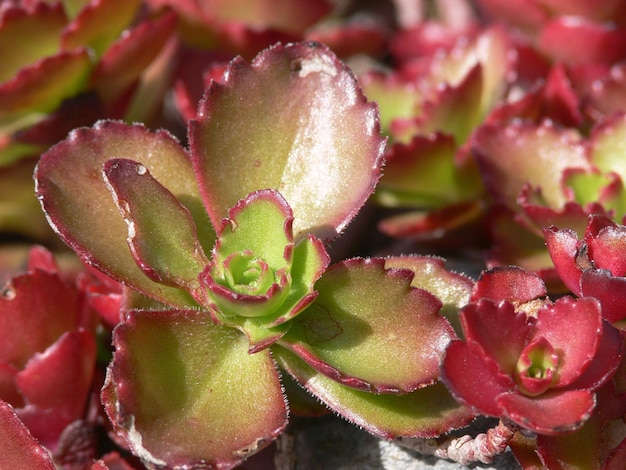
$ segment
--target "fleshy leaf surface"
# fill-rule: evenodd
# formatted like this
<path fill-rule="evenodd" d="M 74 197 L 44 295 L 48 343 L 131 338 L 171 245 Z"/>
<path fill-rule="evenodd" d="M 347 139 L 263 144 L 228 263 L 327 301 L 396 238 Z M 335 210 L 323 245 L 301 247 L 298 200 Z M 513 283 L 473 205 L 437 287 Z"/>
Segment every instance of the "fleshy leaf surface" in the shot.
<path fill-rule="evenodd" d="M 60 47 L 59 34 L 65 23 L 65 15 L 60 4 L 51 5 L 44 2 L 38 2 L 34 9 L 29 11 L 24 8 L 5 4 L 0 19 L 0 53 L 3 61 L 3 65 L 0 71 L 0 83 L 7 81 L 17 73 L 19 69 L 58 52 Z"/>
<path fill-rule="evenodd" d="M 5 468 L 26 468 L 34 470 L 53 470 L 56 468 L 47 450 L 41 446 L 37 441 L 30 433 L 27 428 L 19 419 L 11 406 L 7 403 L 0 400 L 0 467 Z"/>
<path fill-rule="evenodd" d="M 128 226 L 128 243 L 138 265 L 148 276 L 157 282 L 184 287 L 191 293 L 199 287 L 198 276 L 208 262 L 197 236 L 196 227 L 188 210 L 175 198 L 173 194 L 154 179 L 146 167 L 139 163 L 124 159 L 111 159 L 104 164 L 104 178 L 112 193 L 115 201 Z"/>
<path fill-rule="evenodd" d="M 439 358 L 448 342 L 456 336 L 448 321 L 438 314 L 443 304 L 426 290 L 411 287 L 412 271 L 393 269 L 385 270 L 383 258 L 348 260 L 330 267 L 315 285 L 319 295 L 314 303 L 293 320 L 291 329 L 279 343 L 292 351 L 318 371 L 346 385 L 367 391 L 388 392 L 409 392 L 433 383 L 438 379 Z"/>
<path fill-rule="evenodd" d="M 375 104 L 367 102 L 351 72 L 327 47 L 316 43 L 298 43 L 286 45 L 277 45 L 264 51 L 250 64 L 239 58 L 230 63 L 224 84 L 211 83 L 200 106 L 197 119 L 190 122 L 189 137 L 194 166 L 206 206 L 215 225 L 237 201 L 255 190 L 270 188 L 280 191 L 292 208 L 294 216 L 294 235 L 297 240 L 305 233 L 312 233 L 323 239 L 333 238 L 355 215 L 372 191 L 379 177 L 384 140 L 379 134 L 378 112 Z"/>
<path fill-rule="evenodd" d="M 468 424 L 475 415 L 467 408 L 457 403 L 442 383 L 437 383 L 406 394 L 375 394 L 346 386 L 314 370 L 299 357 L 283 348 L 275 347 L 273 350 L 275 359 L 308 390 L 341 416 L 382 438 L 389 439 L 400 436 L 409 437 L 435 437 Z"/>
<path fill-rule="evenodd" d="M 118 434 L 123 437 L 136 455 L 153 465 L 183 468 L 205 465 L 227 469 L 269 444 L 284 429 L 287 411 L 276 367 L 268 350 L 248 355 L 248 340 L 236 330 L 215 325 L 207 312 L 193 311 L 132 311 L 126 322 L 117 327 L 114 334 L 116 349 L 102 396 L 106 409 Z"/>
<path fill-rule="evenodd" d="M 78 14 L 65 29 L 62 36 L 63 47 L 69 49 L 82 46 L 89 46 L 99 58 L 108 47 L 131 23 L 140 5 L 140 0 L 91 0 Z"/>
<path fill-rule="evenodd" d="M 156 180 L 160 181 L 190 212 L 198 231 L 198 238 L 207 252 L 213 244 L 214 234 L 203 207 L 187 154 L 173 137 L 164 131 L 153 133 L 140 125 L 128 126 L 119 122 L 103 121 L 90 128 L 83 128 L 73 131 L 67 139 L 52 148 L 42 156 L 35 170 L 36 191 L 49 221 L 64 241 L 86 261 L 108 274 L 150 296 L 173 305 L 189 305 L 194 303 L 183 291 L 151 281 L 138 267 L 127 245 L 128 229 L 105 183 L 102 168 L 105 162 L 113 157 L 130 157 L 147 168 Z"/>
<path fill-rule="evenodd" d="M 474 151 L 483 176 L 485 185 L 495 199 L 513 209 L 517 208 L 517 199 L 524 185 L 528 183 L 533 187 L 539 189 L 547 205 L 553 208 L 559 208 L 567 201 L 561 187 L 561 175 L 564 170 L 572 167 L 590 169 L 590 164 L 588 160 L 579 134 L 571 130 L 561 130 L 547 123 L 537 126 L 517 123 L 506 126 L 494 125 L 484 125 L 477 130 L 474 140 Z M 551 170 L 544 171 L 547 165 Z"/>

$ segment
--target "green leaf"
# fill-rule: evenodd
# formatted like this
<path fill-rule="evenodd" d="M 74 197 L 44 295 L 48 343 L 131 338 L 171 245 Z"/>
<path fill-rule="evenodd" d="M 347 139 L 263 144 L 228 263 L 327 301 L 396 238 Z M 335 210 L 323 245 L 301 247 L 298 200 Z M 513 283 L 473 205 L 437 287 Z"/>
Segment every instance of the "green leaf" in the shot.
<path fill-rule="evenodd" d="M 154 134 L 141 125 L 128 126 L 118 122 L 102 121 L 92 128 L 83 128 L 73 131 L 67 139 L 53 147 L 41 157 L 35 172 L 36 192 L 51 224 L 66 243 L 86 261 L 116 279 L 136 289 L 169 305 L 182 306 L 196 305 L 194 301 L 184 291 L 151 281 L 138 267 L 126 241 L 128 229 L 105 183 L 102 169 L 105 162 L 111 158 L 128 156 L 148 169 L 155 179 L 161 182 L 189 211 L 198 230 L 198 238 L 205 252 L 213 245 L 215 237 L 203 207 L 188 156 L 176 140 L 163 130 Z"/>
<path fill-rule="evenodd" d="M 207 312 L 197 311 L 132 311 L 126 322 L 117 327 L 114 334 L 116 350 L 113 361 L 109 367 L 102 399 L 116 431 L 127 443 L 133 452 L 149 464 L 158 466 L 194 468 L 201 465 L 218 468 L 229 468 L 269 444 L 285 428 L 287 411 L 276 367 L 268 350 L 248 355 L 247 339 L 236 330 L 215 325 Z"/>
<path fill-rule="evenodd" d="M 192 294 L 200 287 L 198 276 L 209 262 L 197 238 L 196 228 L 188 209 L 179 202 L 172 193 L 155 180 L 145 166 L 134 161 L 122 159 L 113 159 L 106 162 L 104 166 L 105 183 L 109 186 L 115 201 L 128 227 L 128 243 L 137 263 L 144 273 L 157 282 L 183 287 Z"/>
<path fill-rule="evenodd" d="M 424 388 L 403 395 L 370 393 L 346 386 L 317 372 L 294 354 L 278 346 L 272 346 L 273 356 L 282 367 L 295 377 L 297 381 L 337 413 L 349 421 L 384 439 L 390 439 L 401 436 L 408 437 L 437 437 L 449 431 L 463 427 L 473 419 L 474 415 L 470 410 L 458 404 L 450 394 L 444 385 L 439 382 Z"/>
<path fill-rule="evenodd" d="M 6 82 L 17 74 L 19 70 L 44 58 L 58 53 L 60 48 L 60 35 L 66 21 L 63 9 L 59 4 L 51 5 L 44 2 L 37 2 L 31 11 L 21 8 L 14 7 L 5 9 L 2 14 L 2 21 L 0 29 L 0 55 L 2 59 L 2 67 L 0 67 L 0 83 Z M 2 6 L 8 7 L 9 3 Z"/>
<path fill-rule="evenodd" d="M 87 51 L 83 49 L 77 49 L 70 52 L 64 52 L 44 59 L 33 66 L 25 68 L 11 80 L 0 85 L 0 130 L 3 126 L 10 132 L 14 132 L 41 119 L 39 114 L 51 112 L 59 106 L 63 100 L 84 90 L 91 68 L 91 64 Z"/>
<path fill-rule="evenodd" d="M 443 260 L 439 258 L 422 256 L 398 256 L 385 259 L 385 268 L 410 269 L 414 275 L 411 283 L 413 287 L 424 289 L 432 294 L 443 303 L 439 313 L 445 317 L 454 328 L 457 336 L 461 336 L 462 332 L 458 313 L 470 300 L 474 283 L 471 279 L 465 276 L 448 271 Z"/>
<path fill-rule="evenodd" d="M 229 212 L 229 218 L 223 221 L 219 233 L 219 238 L 215 251 L 219 260 L 223 260 L 231 254 L 250 250 L 256 258 L 264 260 L 274 270 L 290 267 L 293 255 L 293 243 L 292 228 L 293 218 L 290 207 L 281 195 L 274 191 L 257 191 L 240 200 Z"/>
<path fill-rule="evenodd" d="M 290 350 L 318 371 L 342 383 L 362 390 L 393 393 L 409 392 L 435 382 L 439 375 L 439 358 L 448 343 L 455 335 L 448 321 L 438 313 L 442 306 L 441 302 L 426 290 L 411 288 L 412 273 L 407 270 L 385 270 L 383 258 L 371 259 L 353 259 L 331 266 L 315 285 L 319 295 L 315 302 L 293 320 L 291 329 L 280 341 L 280 345 Z"/>
<path fill-rule="evenodd" d="M 250 65 L 239 58 L 230 63 L 224 84 L 211 83 L 200 106 L 198 118 L 190 122 L 189 137 L 194 166 L 211 219 L 216 225 L 238 201 L 255 190 L 270 188 L 280 191 L 292 208 L 294 216 L 294 236 L 297 240 L 308 232 L 326 240 L 337 235 L 354 216 L 371 193 L 379 177 L 384 140 L 380 136 L 376 104 L 367 102 L 350 70 L 326 47 L 317 43 L 297 43 L 286 45 L 277 45 L 260 53 Z"/>
<path fill-rule="evenodd" d="M 62 36 L 62 43 L 65 50 L 83 46 L 89 46 L 99 58 L 122 32 L 130 26 L 141 4 L 141 0 L 101 0 L 89 2 L 81 9 L 73 20 L 65 29 Z"/>

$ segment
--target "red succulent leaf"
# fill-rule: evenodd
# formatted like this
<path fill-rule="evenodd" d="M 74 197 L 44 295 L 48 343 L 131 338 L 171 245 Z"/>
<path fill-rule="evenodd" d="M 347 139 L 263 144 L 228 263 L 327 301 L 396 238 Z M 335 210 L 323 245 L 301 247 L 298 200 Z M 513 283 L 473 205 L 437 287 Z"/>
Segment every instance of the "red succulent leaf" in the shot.
<path fill-rule="evenodd" d="M 224 84 L 213 83 L 208 89 L 196 120 L 190 121 L 189 138 L 194 166 L 207 210 L 215 226 L 238 200 L 258 189 L 272 188 L 281 192 L 294 211 L 294 234 L 297 240 L 304 233 L 312 233 L 324 239 L 335 237 L 355 215 L 372 191 L 379 177 L 384 140 L 380 137 L 376 105 L 367 102 L 351 72 L 324 46 L 313 42 L 285 45 L 277 45 L 260 53 L 250 65 L 238 58 L 231 63 Z M 222 132 L 227 126 L 229 133 Z"/>
<path fill-rule="evenodd" d="M 614 25 L 593 22 L 580 17 L 561 17 L 553 20 L 546 24 L 538 38 L 538 49 L 551 57 L 556 62 L 563 62 L 570 65 L 589 64 L 611 64 L 626 58 L 626 29 L 614 28 Z"/>
<path fill-rule="evenodd" d="M 610 69 L 609 73 L 594 82 L 592 87 L 586 90 L 585 96 L 587 101 L 586 112 L 592 116 L 596 122 L 600 122 L 607 117 L 616 113 L 622 112 L 626 107 L 626 64 L 617 64 Z"/>
<path fill-rule="evenodd" d="M 204 249 L 209 250 L 213 240 L 212 229 L 202 206 L 194 175 L 186 152 L 171 135 L 164 131 L 152 133 L 140 125 L 128 126 L 118 122 L 102 121 L 91 129 L 81 128 L 73 131 L 67 139 L 53 147 L 41 157 L 35 173 L 37 193 L 50 222 L 64 240 L 87 263 L 95 266 L 112 277 L 158 299 L 165 300 L 172 305 L 190 305 L 191 299 L 180 290 L 151 281 L 138 267 L 127 245 L 128 229 L 105 183 L 101 167 L 113 156 L 132 156 L 133 160 L 143 165 L 185 205 L 192 215 L 199 233 L 199 240 L 208 240 L 209 246 Z"/>
<path fill-rule="evenodd" d="M 78 14 L 64 29 L 61 39 L 64 50 L 84 46 L 88 46 L 94 51 L 97 57 L 101 56 L 113 42 L 131 23 L 137 12 L 140 5 L 140 0 L 90 0 L 78 13 Z"/>
<path fill-rule="evenodd" d="M 580 283 L 582 271 L 585 265 L 579 266 L 578 259 L 580 244 L 577 234 L 572 230 L 566 229 L 559 229 L 552 226 L 544 229 L 544 237 L 550 256 L 559 275 L 564 284 L 576 295 L 581 295 L 581 290 Z M 585 259 L 581 257 L 580 261 L 587 263 Z"/>
<path fill-rule="evenodd" d="M 624 347 L 624 341 L 619 331 L 607 322 L 607 321 L 603 321 L 603 330 L 598 349 L 593 359 L 585 371 L 577 378 L 573 384 L 576 388 L 583 389 L 596 390 L 606 383 L 608 379 L 614 375 L 622 360 Z"/>
<path fill-rule="evenodd" d="M 591 169 L 579 133 L 569 130 L 560 130 L 546 122 L 539 126 L 524 124 L 513 124 L 505 126 L 485 125 L 476 130 L 473 148 L 487 188 L 496 200 L 515 210 L 517 206 L 517 199 L 525 184 L 529 184 L 533 187 L 539 188 L 547 206 L 557 209 L 568 201 L 561 187 L 562 173 L 566 168 L 576 167 Z M 543 171 L 546 166 L 550 168 L 549 172 Z"/>
<path fill-rule="evenodd" d="M 526 428 L 531 429 L 538 433 L 552 435 L 575 430 L 581 426 L 591 415 L 596 403 L 595 395 L 587 390 L 568 390 L 564 391 L 549 391 L 537 397 L 527 397 L 518 393 L 505 393 L 497 397 L 497 403 L 507 417 L 516 423 Z"/>
<path fill-rule="evenodd" d="M 39 444 L 37 440 L 32 436 L 28 429 L 19 419 L 11 406 L 7 403 L 0 400 L 0 468 L 26 468 L 34 470 L 53 470 L 56 468 L 47 450 Z"/>
<path fill-rule="evenodd" d="M 546 84 L 544 90 L 544 111 L 547 106 L 547 112 L 543 111 L 545 117 L 561 123 L 565 126 L 570 127 L 576 127 L 582 124 L 583 118 L 580 108 L 580 98 L 573 89 L 565 67 L 561 63 L 552 68 L 546 80 Z"/>
<path fill-rule="evenodd" d="M 479 344 L 473 341 L 454 340 L 448 346 L 442 361 L 441 372 L 442 380 L 448 387 L 455 398 L 461 403 L 479 413 L 494 416 L 501 416 L 501 409 L 497 399 L 500 395 L 513 391 L 515 387 L 515 383 L 510 376 L 504 374 L 499 368 L 496 362 L 489 356 L 485 352 Z"/>
<path fill-rule="evenodd" d="M 505 374 L 513 375 L 519 358 L 526 344 L 533 327 L 532 323 L 527 318 L 526 313 L 516 313 L 511 302 L 502 302 L 498 303 L 484 299 L 466 306 L 461 312 L 461 321 L 466 340 L 480 345 L 483 352 L 482 356 L 488 357 L 496 362 L 500 371 Z"/>
<path fill-rule="evenodd" d="M 609 271 L 613 277 L 626 277 L 626 226 L 612 224 L 603 228 L 594 236 L 590 236 L 585 238 L 588 250 L 588 257 L 593 260 L 594 269 L 604 269 Z"/>
<path fill-rule="evenodd" d="M 161 51 L 174 30 L 176 19 L 175 14 L 171 12 L 156 19 L 144 21 L 124 35 L 110 46 L 99 61 L 91 77 L 91 83 L 98 91 L 104 102 L 111 103 L 117 98 L 129 87 L 134 84 L 139 77 Z"/>
<path fill-rule="evenodd" d="M 0 361 L 20 369 L 25 366 L 32 355 L 37 352 L 42 352 L 56 341 L 64 332 L 76 329 L 78 320 L 76 313 L 76 294 L 58 274 L 36 270 L 30 273 L 13 278 L 12 283 L 5 288 L 0 297 L 0 331 L 12 333 L 3 335 L 3 339 L 0 343 Z"/>
<path fill-rule="evenodd" d="M 622 277 L 615 277 L 605 270 L 588 269 L 582 273 L 580 283 L 580 295 L 597 298 L 602 306 L 602 314 L 605 319 L 611 323 L 620 321 L 626 318 L 626 306 L 624 302 L 626 294 L 626 278 Z"/>
<path fill-rule="evenodd" d="M 433 383 L 438 377 L 439 357 L 447 344 L 455 335 L 448 321 L 438 314 L 443 304 L 428 291 L 411 287 L 412 272 L 406 269 L 385 269 L 385 259 L 352 259 L 331 266 L 316 283 L 315 288 L 319 294 L 315 302 L 293 320 L 291 328 L 278 343 L 296 354 L 315 370 L 345 385 L 362 390 L 388 393 L 409 392 Z"/>
<path fill-rule="evenodd" d="M 546 468 L 608 468 L 601 465 L 607 465 L 614 448 L 619 455 L 619 446 L 615 447 L 624 432 L 623 417 L 626 412 L 626 402 L 624 394 L 617 393 L 612 382 L 608 383 L 597 391 L 596 398 L 597 404 L 591 417 L 577 431 L 552 435 L 538 435 L 536 441 L 536 450 Z"/>
<path fill-rule="evenodd" d="M 83 416 L 87 397 L 91 388 L 95 369 L 96 351 L 95 339 L 92 333 L 84 330 L 67 332 L 53 345 L 43 353 L 34 355 L 23 370 L 16 375 L 16 382 L 26 401 L 26 406 L 17 411 L 21 418 L 28 426 L 32 433 L 44 444 L 52 448 L 58 440 L 61 432 L 67 425 Z"/>
<path fill-rule="evenodd" d="M 248 354 L 248 339 L 237 330 L 215 325 L 207 311 L 170 311 L 132 311 L 114 333 L 115 352 L 102 393 L 102 401 L 118 435 L 146 464 L 173 467 L 213 466 L 217 468 L 230 468 L 269 444 L 285 428 L 287 411 L 275 365 L 268 349 L 252 354 Z"/>
<path fill-rule="evenodd" d="M 471 300 L 476 301 L 483 299 L 488 299 L 498 302 L 502 300 L 507 300 L 514 303 L 524 303 L 538 298 L 543 297 L 547 294 L 544 281 L 536 274 L 515 266 L 507 266 L 505 267 L 498 267 L 482 272 L 473 289 Z"/>
<path fill-rule="evenodd" d="M 91 388 L 94 372 L 96 349 L 94 334 L 85 330 L 81 329 L 64 333 L 57 341 L 44 352 L 35 354 L 26 365 L 24 369 L 17 374 L 16 381 L 28 404 L 33 405 L 41 409 L 54 409 L 58 411 L 70 422 L 82 416 L 88 392 Z"/>
<path fill-rule="evenodd" d="M 558 375 L 555 388 L 565 387 L 571 384 L 588 368 L 600 347 L 603 330 L 603 322 L 601 309 L 597 300 L 590 298 L 574 299 L 570 297 L 562 297 L 552 305 L 546 305 L 537 312 L 537 320 L 534 327 L 533 338 L 537 339 L 541 337 L 545 338 L 559 354 Z M 613 364 L 606 361 L 605 367 L 609 369 L 613 368 Z M 571 338 L 576 338 L 575 343 Z"/>

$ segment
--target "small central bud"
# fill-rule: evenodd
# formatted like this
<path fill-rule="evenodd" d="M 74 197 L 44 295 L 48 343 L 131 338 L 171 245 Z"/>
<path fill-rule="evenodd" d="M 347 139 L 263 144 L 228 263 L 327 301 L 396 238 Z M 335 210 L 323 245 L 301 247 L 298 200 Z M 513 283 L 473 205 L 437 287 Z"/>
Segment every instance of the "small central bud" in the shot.
<path fill-rule="evenodd" d="M 264 293 L 274 282 L 274 275 L 265 261 L 255 257 L 251 251 L 242 251 L 231 255 L 224 260 L 224 279 L 226 286 L 241 294 L 250 295 L 258 295 Z"/>
<path fill-rule="evenodd" d="M 522 393 L 531 397 L 540 395 L 550 388 L 556 379 L 557 370 L 559 359 L 551 344 L 545 338 L 541 337 L 525 347 L 521 354 L 516 367 L 516 381 Z"/>

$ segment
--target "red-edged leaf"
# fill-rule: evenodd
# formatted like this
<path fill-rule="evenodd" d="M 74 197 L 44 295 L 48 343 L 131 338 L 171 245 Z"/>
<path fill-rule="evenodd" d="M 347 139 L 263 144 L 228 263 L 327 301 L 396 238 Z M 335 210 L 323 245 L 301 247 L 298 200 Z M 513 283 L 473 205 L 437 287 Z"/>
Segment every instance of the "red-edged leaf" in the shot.
<path fill-rule="evenodd" d="M 538 311 L 533 335 L 534 339 L 544 338 L 559 352 L 558 377 L 554 387 L 565 387 L 574 382 L 589 365 L 598 351 L 603 331 L 603 322 L 601 309 L 597 300 L 590 298 L 574 299 L 570 297 L 561 297 L 552 305 L 547 305 Z M 606 367 L 611 368 L 611 364 L 607 362 Z M 576 341 L 571 340 L 576 337 Z"/>
<path fill-rule="evenodd" d="M 56 468 L 47 450 L 40 445 L 37 441 L 30 433 L 27 428 L 18 418 L 10 405 L 0 400 L 0 468 L 5 468 L 41 470 L 53 470 Z"/>
<path fill-rule="evenodd" d="M 62 238 L 87 262 L 94 265 L 114 278 L 156 298 L 175 305 L 190 305 L 191 299 L 181 291 L 152 281 L 137 267 L 126 241 L 128 232 L 127 227 L 104 181 L 102 170 L 103 164 L 111 158 L 127 156 L 146 167 L 152 175 L 183 203 L 191 213 L 199 233 L 200 242 L 207 241 L 210 246 L 204 246 L 205 251 L 210 250 L 213 240 L 212 229 L 202 206 L 194 176 L 186 153 L 174 138 L 163 130 L 153 134 L 141 125 L 128 126 L 121 123 L 104 121 L 89 129 L 83 128 L 73 131 L 67 139 L 52 148 L 41 157 L 36 170 L 37 194 L 50 222 Z"/>
<path fill-rule="evenodd" d="M 408 392 L 435 382 L 439 374 L 439 359 L 448 342 L 456 336 L 447 320 L 438 314 L 443 304 L 426 290 L 411 288 L 412 272 L 408 270 L 384 269 L 384 259 L 353 259 L 331 266 L 317 282 L 315 288 L 319 294 L 315 302 L 293 320 L 291 329 L 280 341 L 281 345 L 291 350 L 316 370 L 343 384 L 367 391 L 388 392 Z"/>
<path fill-rule="evenodd" d="M 497 400 L 505 415 L 520 426 L 538 433 L 552 435 L 575 430 L 581 426 L 590 416 L 595 406 L 595 396 L 587 390 L 570 390 L 566 391 L 550 391 L 537 397 L 532 398 L 516 393 L 508 393 L 500 395 Z"/>
<path fill-rule="evenodd" d="M 594 269 L 607 269 L 613 276 L 620 277 L 626 277 L 626 226 L 622 225 L 614 225 L 603 228 L 596 236 L 587 237 L 588 256 L 593 262 Z"/>
<path fill-rule="evenodd" d="M 577 264 L 577 257 L 579 246 L 579 241 L 576 233 L 571 230 L 561 229 L 552 226 L 544 229 L 544 235 L 546 243 L 550 256 L 559 275 L 564 284 L 575 294 L 580 295 L 581 291 L 580 283 L 582 271 L 582 267 Z"/>
<path fill-rule="evenodd" d="M 489 357 L 485 353 L 477 343 L 454 340 L 448 346 L 442 361 L 441 372 L 442 380 L 456 399 L 460 402 L 479 413 L 494 416 L 502 416 L 502 411 L 496 399 L 503 394 L 515 389 L 515 385 L 512 379 L 500 371 L 495 361 Z"/>
<path fill-rule="evenodd" d="M 514 210 L 517 206 L 517 198 L 525 184 L 529 183 L 533 187 L 539 188 L 547 206 L 558 208 L 566 202 L 566 198 L 561 188 L 561 174 L 566 168 L 575 167 L 590 169 L 580 137 L 575 131 L 561 130 L 544 122 L 540 127 L 523 124 L 513 124 L 506 126 L 484 125 L 475 132 L 474 149 L 486 186 L 496 200 L 504 203 Z M 543 171 L 548 166 L 551 171 Z"/>
<path fill-rule="evenodd" d="M 268 350 L 249 355 L 247 338 L 235 329 L 216 326 L 206 311 L 133 311 L 113 333 L 116 350 L 101 397 L 117 433 L 137 456 L 149 465 L 193 468 L 201 466 L 229 468 L 269 444 L 285 428 L 287 410 L 275 365 Z"/>
<path fill-rule="evenodd" d="M 111 159 L 104 164 L 104 175 L 106 184 L 110 187 L 116 203 L 128 227 L 128 244 L 138 265 L 146 275 L 157 282 L 184 288 L 192 294 L 199 286 L 198 276 L 209 262 L 197 237 L 197 231 L 189 210 L 169 191 L 154 179 L 146 167 L 134 161 L 122 159 Z"/>
<path fill-rule="evenodd" d="M 30 10 L 16 6 L 10 6 L 4 3 L 0 18 L 0 55 L 4 64 L 0 70 L 0 83 L 7 81 L 16 74 L 22 68 L 38 61 L 47 56 L 51 56 L 59 52 L 60 43 L 59 34 L 64 25 L 66 20 L 62 5 L 60 3 L 50 4 L 43 2 L 38 2 L 35 7 Z"/>
<path fill-rule="evenodd" d="M 157 19 L 143 22 L 123 36 L 111 45 L 98 63 L 91 77 L 91 82 L 99 92 L 105 102 L 110 103 L 134 83 L 160 52 L 173 31 L 176 18 L 172 12 Z"/>
<path fill-rule="evenodd" d="M 91 66 L 88 52 L 84 49 L 76 49 L 69 52 L 63 52 L 44 59 L 29 67 L 24 68 L 10 80 L 0 85 L 0 126 L 7 124 L 29 113 L 46 113 L 55 109 L 64 99 L 77 94 L 84 89 Z"/>
<path fill-rule="evenodd" d="M 508 302 L 497 303 L 484 299 L 474 303 L 470 304 L 461 311 L 461 321 L 465 335 L 468 341 L 473 341 L 480 345 L 486 356 L 496 361 L 501 372 L 511 376 L 515 371 L 518 360 L 528 340 L 528 336 L 532 329 L 532 325 L 527 319 L 525 313 L 516 313 L 512 304 Z"/>
<path fill-rule="evenodd" d="M 464 202 L 448 206 L 440 209 L 429 211 L 413 211 L 390 217 L 384 219 L 379 222 L 378 227 L 384 234 L 397 238 L 401 238 L 414 236 L 432 238 L 436 238 L 442 233 L 449 232 L 475 221 L 484 214 L 483 204 L 477 200 L 472 202 Z"/>
<path fill-rule="evenodd" d="M 313 233 L 323 239 L 333 238 L 350 221 L 370 194 L 379 177 L 384 140 L 379 135 L 378 115 L 375 105 L 367 102 L 351 72 L 324 46 L 313 42 L 285 45 L 277 45 L 264 51 L 249 65 L 241 59 L 235 59 L 229 67 L 224 84 L 213 83 L 208 89 L 196 120 L 190 122 L 189 136 L 194 166 L 211 219 L 216 224 L 239 199 L 256 190 L 269 188 L 278 190 L 286 199 L 294 212 L 294 234 L 297 239 L 305 233 Z"/>
<path fill-rule="evenodd" d="M 595 390 L 601 386 L 610 378 L 614 375 L 621 362 L 624 348 L 624 340 L 618 330 L 610 325 L 607 321 L 604 321 L 602 335 L 598 349 L 592 361 L 587 368 L 575 381 L 572 385 L 573 388 Z"/>
<path fill-rule="evenodd" d="M 477 301 L 481 299 L 488 299 L 498 302 L 502 300 L 518 303 L 528 302 L 546 295 L 546 290 L 545 283 L 537 274 L 526 271 L 521 268 L 513 266 L 507 266 L 505 267 L 498 267 L 482 272 L 479 279 L 475 284 L 472 294 L 472 301 Z"/>
<path fill-rule="evenodd" d="M 608 271 L 602 270 L 588 269 L 582 274 L 580 282 L 581 288 L 581 295 L 597 298 L 601 305 L 602 315 L 609 323 L 613 323 L 626 319 L 626 313 L 625 303 L 626 295 L 626 278 L 622 277 L 614 277 Z"/>
<path fill-rule="evenodd" d="M 377 394 L 351 388 L 315 371 L 297 356 L 283 348 L 273 347 L 274 356 L 285 369 L 291 374 L 310 392 L 320 399 L 329 407 L 347 420 L 356 424 L 371 433 L 385 439 L 391 439 L 399 436 L 408 437 L 437 437 L 447 432 L 467 425 L 475 415 L 467 408 L 458 404 L 443 384 L 437 383 L 406 394 Z"/>
<path fill-rule="evenodd" d="M 443 303 L 439 314 L 444 316 L 454 328 L 457 335 L 462 335 L 459 317 L 459 310 L 469 302 L 473 284 L 472 280 L 466 276 L 451 272 L 447 270 L 443 259 L 423 256 L 396 256 L 385 259 L 385 269 L 391 268 L 408 269 L 412 271 L 414 275 L 411 283 L 413 287 L 427 290 Z"/>
<path fill-rule="evenodd" d="M 374 196 L 381 203 L 387 206 L 403 206 L 436 208 L 477 198 L 482 190 L 476 167 L 471 161 L 459 162 L 456 157 L 456 147 L 453 137 L 437 132 L 426 137 L 418 135 L 413 138 L 409 144 L 397 143 L 388 149 L 384 174 Z"/>
<path fill-rule="evenodd" d="M 99 58 L 114 40 L 130 25 L 137 12 L 140 5 L 140 0 L 91 0 L 67 26 L 63 32 L 61 40 L 64 48 L 69 49 L 82 46 L 89 46 Z"/>

